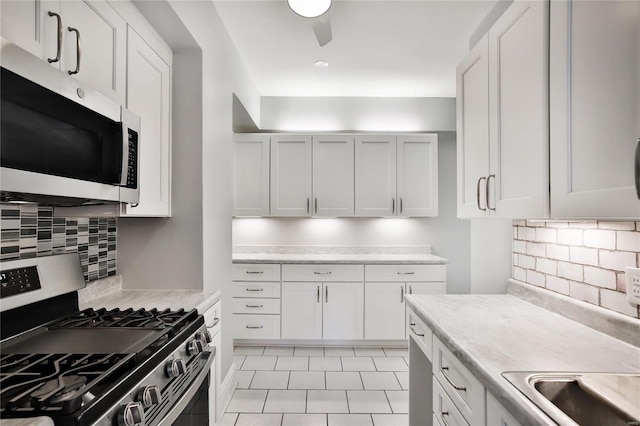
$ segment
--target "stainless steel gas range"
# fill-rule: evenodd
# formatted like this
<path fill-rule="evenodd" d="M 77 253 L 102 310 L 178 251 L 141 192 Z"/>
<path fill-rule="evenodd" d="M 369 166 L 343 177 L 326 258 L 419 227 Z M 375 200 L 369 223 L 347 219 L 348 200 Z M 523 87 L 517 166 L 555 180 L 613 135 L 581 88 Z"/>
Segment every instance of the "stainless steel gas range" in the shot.
<path fill-rule="evenodd" d="M 48 416 L 58 425 L 124 425 L 129 426 L 172 425 L 208 425 L 209 370 L 216 354 L 203 318 L 196 310 L 94 309 L 79 310 L 77 290 L 85 286 L 77 253 L 41 258 L 3 262 L 1 274 L 0 321 L 1 332 L 0 351 L 0 419 Z"/>

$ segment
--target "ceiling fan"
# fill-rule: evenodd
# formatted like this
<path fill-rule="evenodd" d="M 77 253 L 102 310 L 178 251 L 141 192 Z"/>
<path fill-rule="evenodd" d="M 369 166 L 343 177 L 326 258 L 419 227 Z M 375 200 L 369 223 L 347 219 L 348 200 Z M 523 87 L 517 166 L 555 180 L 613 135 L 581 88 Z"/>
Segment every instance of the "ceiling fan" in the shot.
<path fill-rule="evenodd" d="M 329 11 L 331 4 L 331 0 L 288 0 L 288 4 L 292 11 L 301 16 L 309 19 L 314 33 L 318 42 L 321 47 L 329 43 L 332 39 L 331 24 L 330 22 Z"/>

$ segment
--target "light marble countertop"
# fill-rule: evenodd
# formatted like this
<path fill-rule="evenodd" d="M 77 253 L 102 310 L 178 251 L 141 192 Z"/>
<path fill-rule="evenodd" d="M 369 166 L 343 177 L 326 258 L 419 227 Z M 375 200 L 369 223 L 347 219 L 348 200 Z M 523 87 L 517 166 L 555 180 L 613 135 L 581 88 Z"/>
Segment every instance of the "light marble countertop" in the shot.
<path fill-rule="evenodd" d="M 407 295 L 405 299 L 408 305 L 446 346 L 514 416 L 525 424 L 553 423 L 545 415 L 500 374 L 505 371 L 602 372 L 640 373 L 640 348 L 636 347 L 586 326 L 511 295 Z"/>
<path fill-rule="evenodd" d="M 34 418 L 12 419 L 0 419 L 0 425 L 3 426 L 53 426 L 54 424 L 53 420 L 49 417 L 32 417 Z"/>
<path fill-rule="evenodd" d="M 81 310 L 89 308 L 105 308 L 109 309 L 118 308 L 140 308 L 149 309 L 153 308 L 162 309 L 168 308 L 173 310 L 182 308 L 186 310 L 197 309 L 199 313 L 203 313 L 221 299 L 221 292 L 209 293 L 193 290 L 116 290 L 92 299 L 82 301 L 80 305 Z"/>
<path fill-rule="evenodd" d="M 446 264 L 449 260 L 430 254 L 423 253 L 407 254 L 385 253 L 345 253 L 341 254 L 323 253 L 234 253 L 232 258 L 234 263 L 265 263 L 308 264 L 326 263 L 339 264 Z"/>

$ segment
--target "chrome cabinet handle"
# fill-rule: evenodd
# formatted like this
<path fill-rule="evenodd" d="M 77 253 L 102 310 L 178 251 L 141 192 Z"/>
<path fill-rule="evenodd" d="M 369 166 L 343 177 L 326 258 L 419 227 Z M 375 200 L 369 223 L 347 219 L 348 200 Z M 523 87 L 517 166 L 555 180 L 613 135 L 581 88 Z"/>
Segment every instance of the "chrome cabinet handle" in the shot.
<path fill-rule="evenodd" d="M 481 206 L 480 199 L 480 186 L 482 181 L 486 179 L 486 177 L 480 177 L 477 182 L 476 192 L 477 198 L 477 207 L 479 210 L 486 211 L 486 208 L 482 208 Z"/>
<path fill-rule="evenodd" d="M 402 272 L 398 271 L 397 274 L 400 275 L 413 275 L 416 273 L 414 272 Z"/>
<path fill-rule="evenodd" d="M 320 303 L 320 287 L 318 284 L 317 289 L 317 303 Z"/>
<path fill-rule="evenodd" d="M 310 199 L 311 198 L 307 197 L 307 201 L 306 208 L 307 213 L 310 213 Z"/>
<path fill-rule="evenodd" d="M 61 56 L 62 40 L 62 21 L 60 15 L 56 13 L 49 11 L 48 16 L 52 17 L 56 17 L 57 21 L 57 38 L 56 57 L 53 59 L 49 58 L 47 59 L 48 63 L 54 63 L 59 61 Z"/>
<path fill-rule="evenodd" d="M 319 275 L 328 275 L 332 274 L 332 271 L 328 271 L 322 272 L 314 271 L 314 274 Z"/>
<path fill-rule="evenodd" d="M 403 286 L 400 286 L 400 290 L 401 298 L 400 303 L 404 303 L 404 290 Z"/>
<path fill-rule="evenodd" d="M 449 414 L 449 413 L 445 411 L 446 412 L 441 412 L 440 415 L 441 420 L 444 426 L 449 426 L 448 422 L 445 420 L 445 416 L 448 416 Z"/>
<path fill-rule="evenodd" d="M 246 274 L 262 274 L 265 272 L 263 271 L 245 271 Z"/>
<path fill-rule="evenodd" d="M 314 210 L 317 215 L 318 212 L 318 201 L 317 196 L 314 200 Z"/>
<path fill-rule="evenodd" d="M 409 325 L 411 330 L 416 336 L 420 337 L 424 337 L 426 335 L 417 332 L 415 328 L 416 323 L 410 323 Z"/>
<path fill-rule="evenodd" d="M 263 305 L 250 305 L 246 304 L 245 306 L 248 308 L 263 308 Z"/>
<path fill-rule="evenodd" d="M 490 181 L 491 179 L 496 177 L 495 174 L 492 174 L 487 177 L 486 184 L 485 192 L 486 200 L 486 207 L 490 210 L 495 211 L 496 209 L 494 205 L 493 209 L 490 205 Z"/>
<path fill-rule="evenodd" d="M 326 286 L 325 289 L 325 303 L 328 303 L 328 286 Z"/>
<path fill-rule="evenodd" d="M 265 327 L 262 326 L 246 326 L 247 329 L 261 329 Z"/>
<path fill-rule="evenodd" d="M 399 213 L 402 214 L 403 212 L 403 198 L 399 198 L 400 208 Z"/>
<path fill-rule="evenodd" d="M 73 71 L 68 71 L 68 75 L 73 75 L 79 73 L 80 69 L 81 61 L 81 39 L 79 30 L 71 27 L 68 27 L 68 31 L 71 32 L 75 32 L 76 34 L 76 52 L 77 60 L 76 69 Z"/>
<path fill-rule="evenodd" d="M 409 289 L 409 294 L 412 294 L 412 287 L 410 284 Z"/>
<path fill-rule="evenodd" d="M 261 292 L 265 290 L 263 288 L 257 289 L 252 289 L 249 288 L 245 289 L 246 291 L 251 292 Z"/>
<path fill-rule="evenodd" d="M 395 214 L 395 198 L 392 198 L 392 214 Z"/>
<path fill-rule="evenodd" d="M 467 391 L 466 387 L 462 387 L 456 386 L 453 382 L 448 376 L 448 375 L 444 372 L 449 370 L 449 367 L 444 366 L 440 368 L 442 374 L 447 381 L 455 390 L 462 391 L 466 392 Z"/>

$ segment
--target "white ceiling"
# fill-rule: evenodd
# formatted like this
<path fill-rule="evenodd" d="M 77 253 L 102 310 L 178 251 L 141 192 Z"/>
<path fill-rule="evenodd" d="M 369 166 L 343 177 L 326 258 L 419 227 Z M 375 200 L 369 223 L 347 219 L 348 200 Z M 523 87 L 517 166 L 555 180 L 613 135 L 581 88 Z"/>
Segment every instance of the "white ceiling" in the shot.
<path fill-rule="evenodd" d="M 289 9 L 285 0 L 216 0 L 215 4 L 261 96 L 335 96 L 396 97 L 455 97 L 455 67 L 468 51 L 469 37 L 494 5 L 496 0 L 446 0 L 442 1 L 422 0 L 405 1 L 397 0 L 334 0 L 329 12 L 334 40 L 322 48 L 318 45 L 308 19 L 300 17 Z M 328 61 L 330 67 L 323 69 L 314 68 L 313 63 L 320 59 Z"/>

